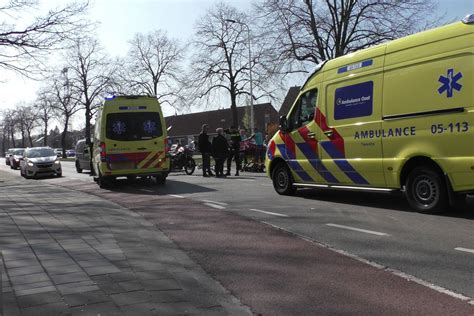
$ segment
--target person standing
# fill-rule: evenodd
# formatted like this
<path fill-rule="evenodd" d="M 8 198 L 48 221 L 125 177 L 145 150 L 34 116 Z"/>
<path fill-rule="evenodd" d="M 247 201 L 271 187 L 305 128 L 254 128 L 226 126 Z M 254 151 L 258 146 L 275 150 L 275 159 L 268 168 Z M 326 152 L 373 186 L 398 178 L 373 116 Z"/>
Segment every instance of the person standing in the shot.
<path fill-rule="evenodd" d="M 215 160 L 216 170 L 215 168 L 216 173 L 216 177 L 221 177 L 225 176 L 223 172 L 224 164 L 225 160 L 228 156 L 228 144 L 226 139 L 223 133 L 223 128 L 216 128 L 217 135 L 213 139 L 212 143 L 213 155 Z"/>
<path fill-rule="evenodd" d="M 264 139 L 263 135 L 255 126 L 254 130 L 254 134 L 249 138 L 252 139 L 252 137 L 255 141 L 256 146 L 255 155 L 255 163 L 263 163 L 265 158 L 265 154 Z"/>
<path fill-rule="evenodd" d="M 226 175 L 229 176 L 231 175 L 231 167 L 232 161 L 234 158 L 236 166 L 236 171 L 235 176 L 239 176 L 240 164 L 240 145 L 241 137 L 238 131 L 235 126 L 231 126 L 228 133 L 230 138 L 229 150 L 229 154 L 227 160 L 227 170 Z"/>
<path fill-rule="evenodd" d="M 212 147 L 211 143 L 207 134 L 208 126 L 207 124 L 203 124 L 202 127 L 201 132 L 198 139 L 198 144 L 199 150 L 202 156 L 202 160 L 203 168 L 202 166 L 203 173 L 203 177 L 205 177 L 214 176 L 212 172 L 211 173 L 210 162 L 210 158 L 212 151 Z"/>

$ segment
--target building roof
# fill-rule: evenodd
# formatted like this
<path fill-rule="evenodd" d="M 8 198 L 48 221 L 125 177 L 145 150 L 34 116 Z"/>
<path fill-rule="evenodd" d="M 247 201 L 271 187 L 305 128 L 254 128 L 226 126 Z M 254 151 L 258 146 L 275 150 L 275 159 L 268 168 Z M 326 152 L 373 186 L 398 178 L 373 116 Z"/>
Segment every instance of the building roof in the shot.
<path fill-rule="evenodd" d="M 229 128 L 232 124 L 232 114 L 230 108 L 180 115 L 176 115 L 165 117 L 167 127 L 172 126 L 172 127 L 168 132 L 168 136 L 173 137 L 196 135 L 200 133 L 203 124 L 208 124 L 209 128 L 209 134 L 214 134 L 216 129 L 220 127 Z M 269 123 L 278 123 L 278 113 L 270 103 L 254 104 L 254 121 L 256 127 L 263 131 L 265 128 L 265 114 L 269 114 Z M 237 107 L 238 115 L 238 121 L 241 122 L 245 115 L 247 106 Z M 248 110 L 248 118 L 250 121 L 250 110 Z"/>
<path fill-rule="evenodd" d="M 288 112 L 296 99 L 300 91 L 300 87 L 298 86 L 292 86 L 294 87 L 290 87 L 285 98 L 279 111 L 279 115 L 282 116 L 288 114 Z"/>

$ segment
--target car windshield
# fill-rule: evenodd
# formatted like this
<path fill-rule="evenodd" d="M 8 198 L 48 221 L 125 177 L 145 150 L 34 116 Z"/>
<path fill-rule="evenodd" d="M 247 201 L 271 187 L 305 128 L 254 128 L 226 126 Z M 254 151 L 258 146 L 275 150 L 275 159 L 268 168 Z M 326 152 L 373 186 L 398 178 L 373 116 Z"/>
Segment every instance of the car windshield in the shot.
<path fill-rule="evenodd" d="M 126 113 L 111 113 L 107 115 L 106 128 L 106 136 L 108 139 L 120 141 L 129 141 L 150 139 L 162 136 L 162 132 L 163 134 L 159 112 L 128 112 Z"/>
<path fill-rule="evenodd" d="M 15 150 L 13 153 L 13 155 L 17 155 L 19 156 L 23 155 L 24 151 L 24 149 L 18 149 L 20 150 Z"/>
<path fill-rule="evenodd" d="M 37 149 L 31 149 L 27 151 L 26 150 L 25 156 L 28 158 L 32 158 L 47 157 L 56 156 L 55 152 L 51 149 L 47 148 L 41 148 Z"/>

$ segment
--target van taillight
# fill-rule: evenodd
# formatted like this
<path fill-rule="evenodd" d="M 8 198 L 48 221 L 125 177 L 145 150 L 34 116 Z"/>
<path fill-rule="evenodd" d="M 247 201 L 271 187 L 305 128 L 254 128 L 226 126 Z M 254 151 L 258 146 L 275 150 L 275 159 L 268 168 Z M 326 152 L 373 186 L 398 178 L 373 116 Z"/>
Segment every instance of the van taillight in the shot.
<path fill-rule="evenodd" d="M 106 144 L 103 142 L 101 142 L 100 145 L 100 152 L 101 162 L 105 162 L 106 160 Z"/>
<path fill-rule="evenodd" d="M 165 155 L 166 154 L 168 154 L 170 148 L 168 143 L 168 139 L 167 136 L 164 140 Z"/>

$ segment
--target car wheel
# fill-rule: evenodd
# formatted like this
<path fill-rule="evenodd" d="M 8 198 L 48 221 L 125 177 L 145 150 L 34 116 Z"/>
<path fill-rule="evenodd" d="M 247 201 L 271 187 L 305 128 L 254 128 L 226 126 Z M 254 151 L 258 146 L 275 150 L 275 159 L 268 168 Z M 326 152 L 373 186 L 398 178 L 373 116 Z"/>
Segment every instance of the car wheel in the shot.
<path fill-rule="evenodd" d="M 62 177 L 62 172 L 58 173 L 55 175 L 59 178 L 60 177 Z"/>
<path fill-rule="evenodd" d="M 277 193 L 281 195 L 293 195 L 296 190 L 293 184 L 293 178 L 291 173 L 289 169 L 286 164 L 282 162 L 277 164 L 277 165 L 273 171 L 272 176 L 272 180 L 274 188 Z"/>
<path fill-rule="evenodd" d="M 446 210 L 447 202 L 448 202 L 447 189 L 444 179 L 437 171 L 429 167 L 421 166 L 423 167 L 418 167 L 412 170 L 408 176 L 406 183 L 406 193 L 407 199 L 411 207 L 422 213 L 440 213 Z"/>
<path fill-rule="evenodd" d="M 195 160 L 191 158 L 186 162 L 185 169 L 185 173 L 188 175 L 192 175 L 195 169 L 196 165 Z"/>
<path fill-rule="evenodd" d="M 76 160 L 76 164 L 75 165 L 77 173 L 82 173 L 83 169 L 81 169 L 78 162 Z"/>

